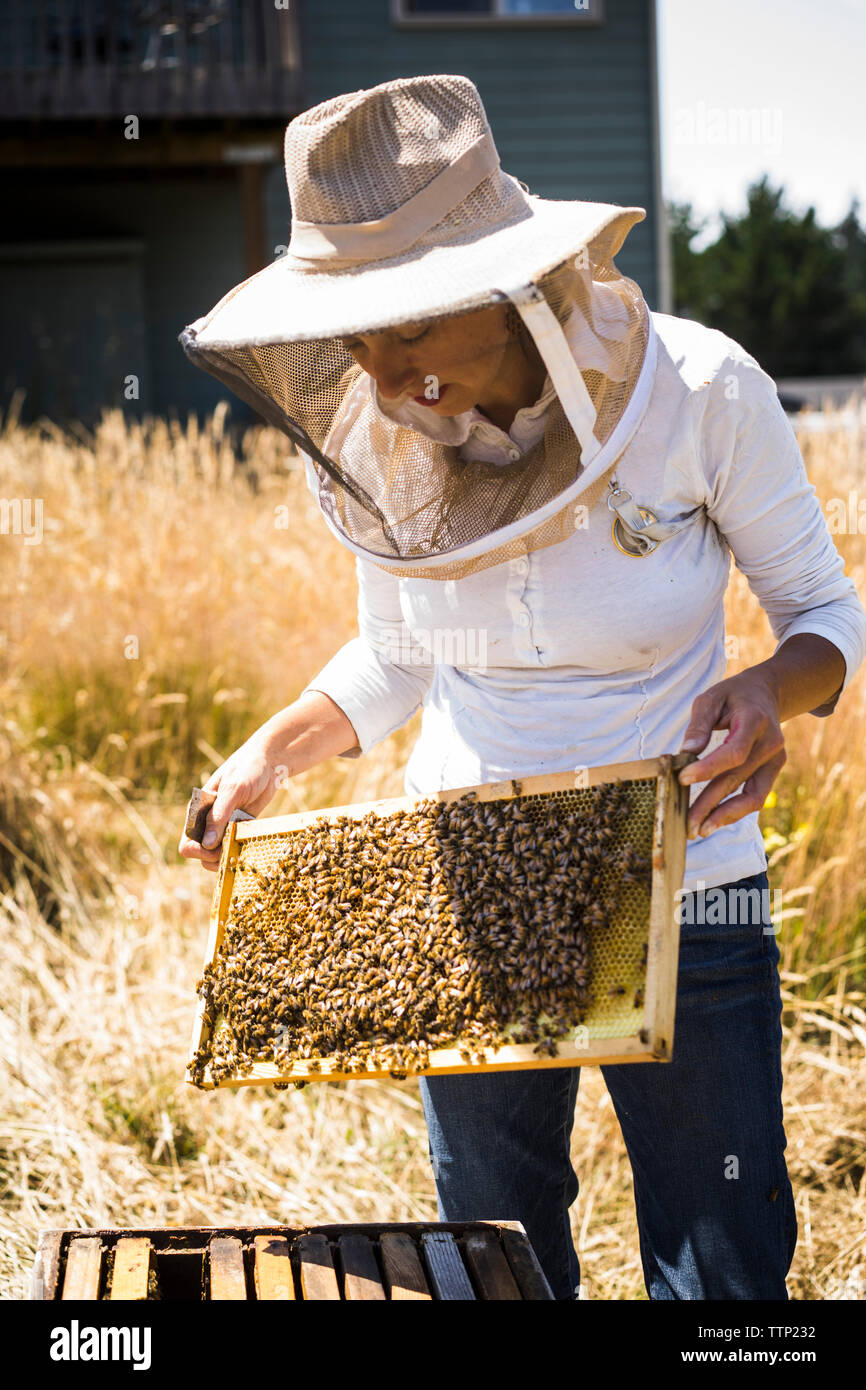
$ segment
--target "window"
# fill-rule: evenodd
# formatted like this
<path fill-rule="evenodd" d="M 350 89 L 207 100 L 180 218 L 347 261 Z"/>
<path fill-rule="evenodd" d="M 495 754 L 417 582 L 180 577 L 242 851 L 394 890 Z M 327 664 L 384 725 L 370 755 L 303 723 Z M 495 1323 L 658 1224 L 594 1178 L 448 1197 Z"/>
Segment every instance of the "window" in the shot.
<path fill-rule="evenodd" d="M 405 27 L 414 26 L 492 24 L 600 24 L 603 20 L 603 0 L 392 0 L 392 18 L 395 23 Z"/>

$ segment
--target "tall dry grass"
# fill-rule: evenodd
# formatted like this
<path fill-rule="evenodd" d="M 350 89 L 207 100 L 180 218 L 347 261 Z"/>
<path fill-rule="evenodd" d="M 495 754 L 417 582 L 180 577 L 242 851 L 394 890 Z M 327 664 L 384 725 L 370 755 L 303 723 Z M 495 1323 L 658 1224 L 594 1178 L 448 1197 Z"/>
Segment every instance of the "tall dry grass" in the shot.
<path fill-rule="evenodd" d="M 128 425 L 116 411 L 92 435 L 6 421 L 0 429 L 0 498 L 42 498 L 45 536 L 38 546 L 0 535 L 0 766 L 0 863 L 4 944 L 0 965 L 0 1292 L 21 1298 L 39 1230 L 43 1227 L 434 1218 L 435 1203 L 417 1084 L 362 1082 L 280 1093 L 255 1089 L 201 1094 L 184 1084 L 183 1072 L 213 879 L 175 855 L 185 796 L 264 718 L 287 703 L 355 627 L 352 561 L 328 536 L 283 438 L 271 430 L 250 429 L 235 453 L 219 411 L 204 430 L 156 422 Z M 866 1297 L 866 1128 L 862 1103 L 866 1074 L 866 901 L 859 871 L 864 852 L 864 676 L 858 676 L 831 719 L 800 718 L 785 726 L 789 757 L 763 818 L 772 886 L 781 888 L 787 1130 L 801 1235 L 788 1287 L 795 1298 Z M 572 1149 L 582 1188 L 572 1214 L 590 1298 L 644 1298 L 628 1165 L 602 1076 L 589 1067 L 583 1073 Z M 274 812 L 398 793 L 414 723 L 364 760 L 335 760 L 302 776 L 269 808 Z M 859 488 L 866 457 L 865 421 L 857 431 L 832 429 L 802 437 L 810 475 L 823 501 Z M 740 645 L 735 670 L 773 650 L 766 619 L 736 572 L 728 596 L 728 629 Z M 855 533 L 836 542 L 863 593 L 866 541 Z"/>

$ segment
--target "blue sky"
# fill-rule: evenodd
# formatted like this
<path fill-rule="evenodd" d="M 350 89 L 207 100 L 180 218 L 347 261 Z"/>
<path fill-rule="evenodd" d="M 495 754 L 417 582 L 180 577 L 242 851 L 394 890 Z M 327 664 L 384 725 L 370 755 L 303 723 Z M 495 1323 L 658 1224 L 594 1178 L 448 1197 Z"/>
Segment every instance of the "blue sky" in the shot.
<path fill-rule="evenodd" d="M 665 197 L 691 202 L 699 215 L 742 211 L 748 184 L 766 170 L 775 185 L 784 184 L 787 204 L 801 211 L 814 204 L 820 222 L 828 225 L 841 219 L 855 194 L 860 198 L 860 222 L 866 223 L 866 0 L 658 0 L 661 98 L 662 171 Z"/>

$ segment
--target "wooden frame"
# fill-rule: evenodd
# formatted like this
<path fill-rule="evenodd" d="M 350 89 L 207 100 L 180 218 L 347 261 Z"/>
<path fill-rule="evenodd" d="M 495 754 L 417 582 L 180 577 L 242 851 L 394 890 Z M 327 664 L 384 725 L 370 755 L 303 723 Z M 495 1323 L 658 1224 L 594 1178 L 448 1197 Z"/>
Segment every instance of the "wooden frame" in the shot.
<path fill-rule="evenodd" d="M 643 1025 L 630 1036 L 594 1039 L 583 1044 L 561 1040 L 555 1057 L 538 1056 L 532 1044 L 505 1044 L 495 1049 L 484 1049 L 484 1063 L 466 1063 L 457 1047 L 431 1050 L 429 1066 L 407 1074 L 420 1075 L 671 1060 L 673 1042 L 680 925 L 674 902 L 684 874 L 689 788 L 680 784 L 677 772 L 696 756 L 684 753 L 579 770 L 579 782 L 574 772 L 542 775 L 525 779 L 442 791 L 433 794 L 438 802 L 451 802 L 473 791 L 479 801 L 508 799 L 523 795 L 564 791 L 621 781 L 653 779 L 657 781 L 653 822 L 650 909 Z M 244 841 L 302 829 L 314 823 L 349 816 L 357 819 L 370 812 L 381 815 L 414 808 L 418 800 L 404 796 L 283 816 L 229 823 L 225 835 L 212 904 L 204 966 L 214 963 L 223 938 L 234 887 L 238 845 Z M 218 1083 L 222 1086 L 388 1078 L 392 1073 L 382 1070 L 340 1071 L 330 1058 L 298 1060 L 288 1069 L 271 1062 L 254 1063 L 249 1073 L 231 1075 Z M 190 1060 L 207 1041 L 204 1000 L 199 1000 L 193 1025 Z M 211 1089 L 205 1069 L 204 1089 Z"/>

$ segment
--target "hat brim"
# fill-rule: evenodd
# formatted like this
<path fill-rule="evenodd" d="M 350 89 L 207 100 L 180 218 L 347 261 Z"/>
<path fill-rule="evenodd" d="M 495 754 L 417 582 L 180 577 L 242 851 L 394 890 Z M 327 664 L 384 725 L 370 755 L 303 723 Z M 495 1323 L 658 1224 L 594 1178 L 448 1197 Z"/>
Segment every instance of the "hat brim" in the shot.
<path fill-rule="evenodd" d="M 605 256 L 616 255 L 631 227 L 646 217 L 646 209 L 591 202 L 546 200 L 528 194 L 520 216 L 506 224 L 463 235 L 445 244 L 418 246 L 393 258 L 330 270 L 326 261 L 313 270 L 287 253 L 233 289 L 206 315 L 191 325 L 198 346 L 215 349 L 317 340 L 379 330 L 402 323 L 486 307 L 500 294 L 530 282 L 586 247 L 589 251 L 603 236 Z"/>

